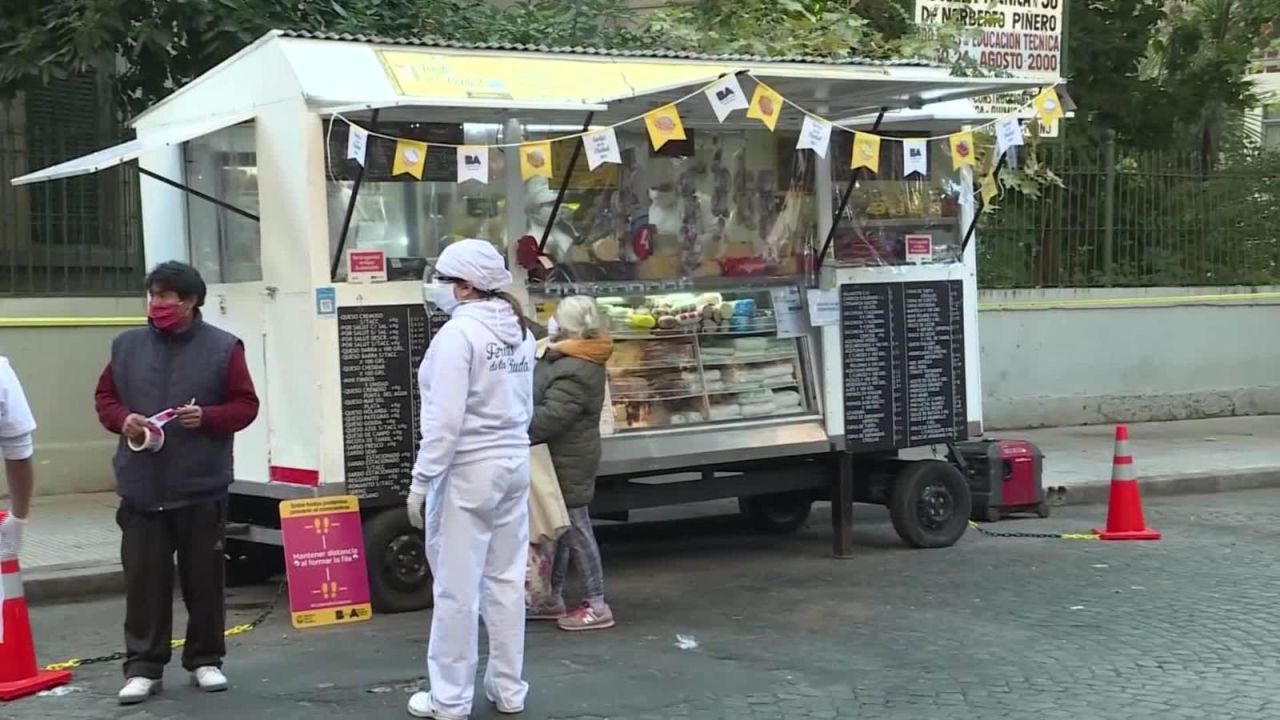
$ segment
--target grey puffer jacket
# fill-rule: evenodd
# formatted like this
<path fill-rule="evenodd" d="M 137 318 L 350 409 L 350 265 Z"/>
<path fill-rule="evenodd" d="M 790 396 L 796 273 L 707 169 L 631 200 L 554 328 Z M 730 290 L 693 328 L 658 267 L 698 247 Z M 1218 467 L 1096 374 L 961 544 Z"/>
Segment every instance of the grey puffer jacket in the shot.
<path fill-rule="evenodd" d="M 612 351 L 612 342 L 608 337 L 553 344 L 534 368 L 534 413 L 529 432 L 531 445 L 547 444 L 552 458 L 566 506 L 572 508 L 588 506 L 594 497 L 595 481 L 601 457 L 601 439 L 599 428 L 607 375 L 604 365 Z"/>

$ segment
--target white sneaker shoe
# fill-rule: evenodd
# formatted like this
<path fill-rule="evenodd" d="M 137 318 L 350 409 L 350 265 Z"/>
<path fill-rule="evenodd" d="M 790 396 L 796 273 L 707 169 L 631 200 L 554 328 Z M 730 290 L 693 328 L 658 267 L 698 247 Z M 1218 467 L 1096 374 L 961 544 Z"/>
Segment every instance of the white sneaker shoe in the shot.
<path fill-rule="evenodd" d="M 211 666 L 197 667 L 191 674 L 193 684 L 197 686 L 202 690 L 206 692 L 219 692 L 228 689 L 228 680 L 219 668 Z"/>
<path fill-rule="evenodd" d="M 145 701 L 162 690 L 162 681 L 143 677 L 134 677 L 128 679 L 125 685 L 118 693 L 118 700 L 121 705 L 131 705 L 141 703 Z"/>
<path fill-rule="evenodd" d="M 469 720 L 466 716 L 459 715 L 438 710 L 435 706 L 430 692 L 417 692 L 410 698 L 407 708 L 409 715 L 418 718 L 425 718 L 437 720 Z"/>

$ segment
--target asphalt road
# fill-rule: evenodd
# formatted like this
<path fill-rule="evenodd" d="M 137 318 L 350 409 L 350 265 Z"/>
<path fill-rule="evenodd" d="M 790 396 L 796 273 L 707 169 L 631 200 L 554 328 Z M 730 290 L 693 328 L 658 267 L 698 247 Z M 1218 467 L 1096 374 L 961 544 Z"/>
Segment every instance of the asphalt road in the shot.
<path fill-rule="evenodd" d="M 826 512 L 817 512 L 806 530 L 783 538 L 753 534 L 733 519 L 701 519 L 610 528 L 604 541 L 610 598 L 621 623 L 616 630 L 572 637 L 541 625 L 530 630 L 527 673 L 534 689 L 525 718 L 644 720 L 823 718 L 1102 720 L 1280 718 L 1280 562 L 1280 491 L 1162 499 L 1148 503 L 1148 519 L 1166 535 L 1158 544 L 990 538 L 971 532 L 951 550 L 913 551 L 900 546 L 881 509 L 863 508 L 856 528 L 857 558 L 831 560 Z M 227 670 L 234 687 L 222 695 L 197 694 L 175 663 L 164 695 L 142 706 L 118 709 L 113 699 L 121 678 L 116 663 L 81 668 L 67 694 L 23 700 L 0 708 L 0 716 L 11 718 L 269 718 L 273 720 L 406 717 L 403 703 L 422 675 L 427 613 L 381 617 L 354 627 L 296 632 L 281 611 L 255 632 L 232 640 Z M 122 601 L 111 599 L 32 609 L 42 659 L 113 652 L 119 644 Z M 999 530 L 1080 532 L 1102 520 L 1102 507 L 1066 507 L 1049 520 L 1005 521 Z M 234 593 L 232 622 L 243 622 L 274 589 L 258 588 Z M 475 718 L 498 717 L 481 701 Z M 689 636 L 697 647 L 678 648 L 677 635 Z"/>

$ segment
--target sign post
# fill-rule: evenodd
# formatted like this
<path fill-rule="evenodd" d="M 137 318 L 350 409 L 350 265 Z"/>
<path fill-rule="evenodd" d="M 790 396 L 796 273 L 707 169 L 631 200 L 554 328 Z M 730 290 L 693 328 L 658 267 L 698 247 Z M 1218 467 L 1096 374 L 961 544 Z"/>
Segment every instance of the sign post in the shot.
<path fill-rule="evenodd" d="M 336 496 L 283 501 L 279 505 L 293 627 L 298 629 L 368 620 L 372 615 L 358 499 L 353 496 Z"/>

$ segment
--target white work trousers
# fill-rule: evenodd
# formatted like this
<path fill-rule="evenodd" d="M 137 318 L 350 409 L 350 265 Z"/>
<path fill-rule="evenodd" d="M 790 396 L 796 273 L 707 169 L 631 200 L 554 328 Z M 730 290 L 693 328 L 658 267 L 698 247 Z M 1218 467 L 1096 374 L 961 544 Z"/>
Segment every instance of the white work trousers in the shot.
<path fill-rule="evenodd" d="M 529 455 L 485 461 L 451 468 L 447 475 L 433 483 L 426 501 L 426 553 L 434 578 L 434 605 L 427 658 L 430 688 L 436 709 L 467 718 L 472 708 L 478 659 L 478 619 L 483 616 L 489 639 L 488 661 L 484 681 L 486 690 L 501 707 L 523 708 L 529 685 L 522 680 L 525 631 L 525 581 L 528 544 L 528 517 L 530 478 Z"/>

